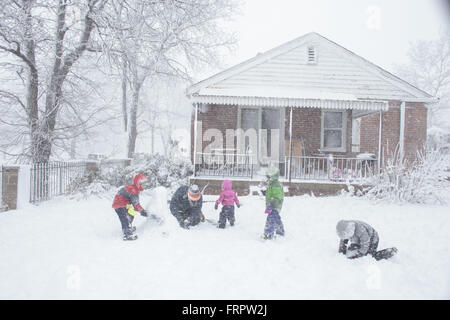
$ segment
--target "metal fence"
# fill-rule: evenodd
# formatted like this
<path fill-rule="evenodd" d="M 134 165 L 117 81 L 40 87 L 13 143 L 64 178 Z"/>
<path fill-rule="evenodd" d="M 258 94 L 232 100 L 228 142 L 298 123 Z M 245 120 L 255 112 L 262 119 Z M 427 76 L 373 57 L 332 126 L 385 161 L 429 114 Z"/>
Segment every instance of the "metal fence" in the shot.
<path fill-rule="evenodd" d="M 335 158 L 332 160 L 322 157 L 297 156 L 292 158 L 291 163 L 289 157 L 285 158 L 287 168 L 285 176 L 286 178 L 307 180 L 323 180 L 340 182 L 349 181 L 361 182 L 363 180 L 372 176 L 376 173 L 377 165 L 377 159 L 370 160 L 355 158 Z"/>
<path fill-rule="evenodd" d="M 254 170 L 254 160 L 252 155 L 247 154 L 225 153 L 197 153 L 195 169 L 195 175 L 200 176 L 245 177 L 253 178 Z"/>
<path fill-rule="evenodd" d="M 30 170 L 30 203 L 38 202 L 43 200 L 47 200 L 55 196 L 64 194 L 69 186 L 74 180 L 74 179 L 82 177 L 85 173 L 87 164 L 81 161 L 79 162 L 59 162 L 37 163 L 32 165 Z"/>

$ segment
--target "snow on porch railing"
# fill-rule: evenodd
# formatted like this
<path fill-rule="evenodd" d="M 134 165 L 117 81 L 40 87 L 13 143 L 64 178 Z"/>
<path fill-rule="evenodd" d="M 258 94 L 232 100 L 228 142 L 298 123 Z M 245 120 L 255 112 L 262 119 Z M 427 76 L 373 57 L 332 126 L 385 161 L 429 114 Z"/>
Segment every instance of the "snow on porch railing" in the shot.
<path fill-rule="evenodd" d="M 233 177 L 246 177 L 253 178 L 254 168 L 255 161 L 253 155 L 247 154 L 213 152 L 211 153 L 196 153 L 195 176 L 210 176 Z"/>
<path fill-rule="evenodd" d="M 289 157 L 285 157 L 286 168 L 285 175 L 285 179 L 316 180 L 342 182 L 361 182 L 366 179 L 372 177 L 377 172 L 377 159 L 345 158 L 333 158 L 305 156 L 295 156 L 290 159 Z"/>

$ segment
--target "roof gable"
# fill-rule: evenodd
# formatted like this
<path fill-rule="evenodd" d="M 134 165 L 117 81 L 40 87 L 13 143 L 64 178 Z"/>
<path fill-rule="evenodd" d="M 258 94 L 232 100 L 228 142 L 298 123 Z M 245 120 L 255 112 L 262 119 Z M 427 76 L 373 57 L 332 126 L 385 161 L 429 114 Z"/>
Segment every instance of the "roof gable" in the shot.
<path fill-rule="evenodd" d="M 370 62 L 339 45 L 316 33 L 309 33 L 266 52 L 215 75 L 188 88 L 187 94 L 209 95 L 212 91 L 216 95 L 240 95 L 247 91 L 251 94 L 255 88 L 263 88 L 278 88 L 284 91 L 301 92 L 317 92 L 319 96 L 324 93 L 344 94 L 353 95 L 359 99 L 373 99 L 384 100 L 391 99 L 430 100 L 431 96 Z M 315 50 L 317 63 L 308 63 L 308 57 L 312 46 Z"/>

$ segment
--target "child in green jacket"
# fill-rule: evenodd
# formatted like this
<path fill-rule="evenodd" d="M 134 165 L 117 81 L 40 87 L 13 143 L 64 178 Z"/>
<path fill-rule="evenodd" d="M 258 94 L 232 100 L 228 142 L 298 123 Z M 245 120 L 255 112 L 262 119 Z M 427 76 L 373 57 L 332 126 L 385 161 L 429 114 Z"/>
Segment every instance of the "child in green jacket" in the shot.
<path fill-rule="evenodd" d="M 268 214 L 264 231 L 264 239 L 272 239 L 275 233 L 278 235 L 284 236 L 285 233 L 283 224 L 281 220 L 280 213 L 282 207 L 284 196 L 283 189 L 278 179 L 280 175 L 279 168 L 272 166 L 267 169 L 266 175 L 268 179 L 268 186 L 266 192 L 266 208 L 265 213 Z"/>

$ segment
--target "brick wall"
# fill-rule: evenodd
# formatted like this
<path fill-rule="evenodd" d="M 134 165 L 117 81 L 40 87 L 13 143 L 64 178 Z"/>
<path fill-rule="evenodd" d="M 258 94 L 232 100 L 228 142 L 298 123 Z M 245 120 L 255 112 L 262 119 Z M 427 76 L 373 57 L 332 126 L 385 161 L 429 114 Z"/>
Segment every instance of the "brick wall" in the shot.
<path fill-rule="evenodd" d="M 321 129 L 321 110 L 313 108 L 293 108 L 293 125 L 292 129 L 294 150 L 298 150 L 302 140 L 305 148 L 303 155 L 317 154 L 320 147 Z M 422 150 L 426 140 L 427 110 L 422 103 L 406 103 L 405 148 L 405 156 L 412 161 L 415 157 L 417 150 Z M 234 106 L 222 106 L 210 105 L 206 112 L 199 112 L 197 121 L 202 121 L 202 129 L 203 133 L 210 128 L 216 128 L 220 130 L 224 138 L 223 144 L 225 148 L 226 138 L 225 140 L 226 129 L 237 129 L 238 107 Z M 389 101 L 389 111 L 383 112 L 382 127 L 382 145 L 385 158 L 393 154 L 398 146 L 400 130 L 400 101 Z M 366 152 L 378 155 L 379 113 L 363 116 L 361 120 L 360 153 Z M 352 130 L 352 112 L 348 109 L 347 114 L 346 152 L 332 152 L 336 155 L 348 157 L 353 157 L 357 154 L 351 152 Z M 285 108 L 285 132 L 286 150 L 289 150 L 289 126 L 290 108 Z M 191 157 L 194 149 L 194 111 L 191 118 Z M 212 142 L 198 140 L 197 150 L 201 150 Z"/>
<path fill-rule="evenodd" d="M 198 118 L 197 117 L 198 122 L 202 122 L 202 132 L 198 131 L 199 137 L 203 137 L 204 133 L 209 129 L 218 129 L 222 134 L 223 139 L 222 144 L 225 149 L 226 145 L 226 129 L 237 129 L 238 107 L 235 106 L 208 105 L 206 109 L 199 107 Z M 191 160 L 192 160 L 194 149 L 194 131 L 195 109 L 193 110 L 191 118 Z M 213 142 L 213 138 L 209 141 L 202 141 L 202 139 L 198 138 L 197 143 L 197 151 L 200 152 L 206 147 Z M 233 143 L 236 147 L 236 138 Z"/>
<path fill-rule="evenodd" d="M 416 159 L 416 155 L 417 151 L 422 152 L 424 149 L 426 141 L 427 121 L 427 111 L 426 107 L 422 104 L 416 103 L 406 103 L 405 109 L 405 121 L 406 119 L 404 142 L 405 154 L 405 158 L 410 161 L 414 161 Z"/>
<path fill-rule="evenodd" d="M 382 119 L 382 146 L 385 157 L 394 153 L 399 142 L 400 126 L 400 103 L 390 102 L 388 111 L 383 112 Z M 378 157 L 379 131 L 379 113 L 374 114 L 362 117 L 361 124 L 360 152 L 375 153 Z"/>
<path fill-rule="evenodd" d="M 321 146 L 321 118 L 322 110 L 314 108 L 293 108 L 293 121 L 292 132 L 294 149 L 296 143 L 303 140 L 304 150 L 305 148 L 303 155 L 317 155 Z M 352 121 L 352 111 L 347 109 L 346 143 L 346 152 L 333 152 L 333 154 L 348 157 L 352 156 L 351 149 Z M 285 139 L 289 141 L 289 129 L 290 109 L 286 107 L 285 118 Z M 288 155 L 288 150 L 285 154 Z M 286 144 L 288 147 L 288 142 Z"/>
<path fill-rule="evenodd" d="M 405 127 L 404 146 L 405 156 L 407 160 L 411 161 L 415 159 L 417 150 L 423 150 L 426 140 L 427 118 L 427 109 L 423 104 L 417 103 L 405 103 Z M 393 156 L 399 143 L 400 129 L 400 101 L 389 101 L 389 111 L 383 112 L 382 127 L 382 150 L 384 154 L 384 160 Z M 378 154 L 379 117 L 379 113 L 362 117 L 361 126 L 361 140 L 360 151 Z"/>
<path fill-rule="evenodd" d="M 286 182 L 282 182 L 282 186 L 286 189 L 285 196 L 292 196 L 308 194 L 313 194 L 316 196 L 328 196 L 341 194 L 342 190 L 349 191 L 348 185 L 344 184 L 331 183 L 324 183 Z M 205 195 L 214 195 L 219 196 L 221 192 L 221 187 L 223 180 L 206 179 L 190 178 L 190 184 L 197 184 L 201 190 L 206 185 L 208 185 L 204 192 Z M 237 180 L 232 180 L 233 190 L 237 193 L 238 197 L 250 195 L 250 190 L 253 185 L 255 187 L 259 185 L 259 181 Z M 363 187 L 359 185 L 352 185 L 355 190 L 363 191 Z"/>
<path fill-rule="evenodd" d="M 302 152 L 303 156 L 319 152 L 317 151 L 320 147 L 321 127 L 321 110 L 313 108 L 293 108 L 292 118 L 293 122 L 292 127 L 292 134 L 293 144 L 301 144 L 304 148 Z M 285 118 L 286 116 L 285 135 L 285 140 L 289 141 L 290 117 L 290 109 L 286 107 Z"/>

